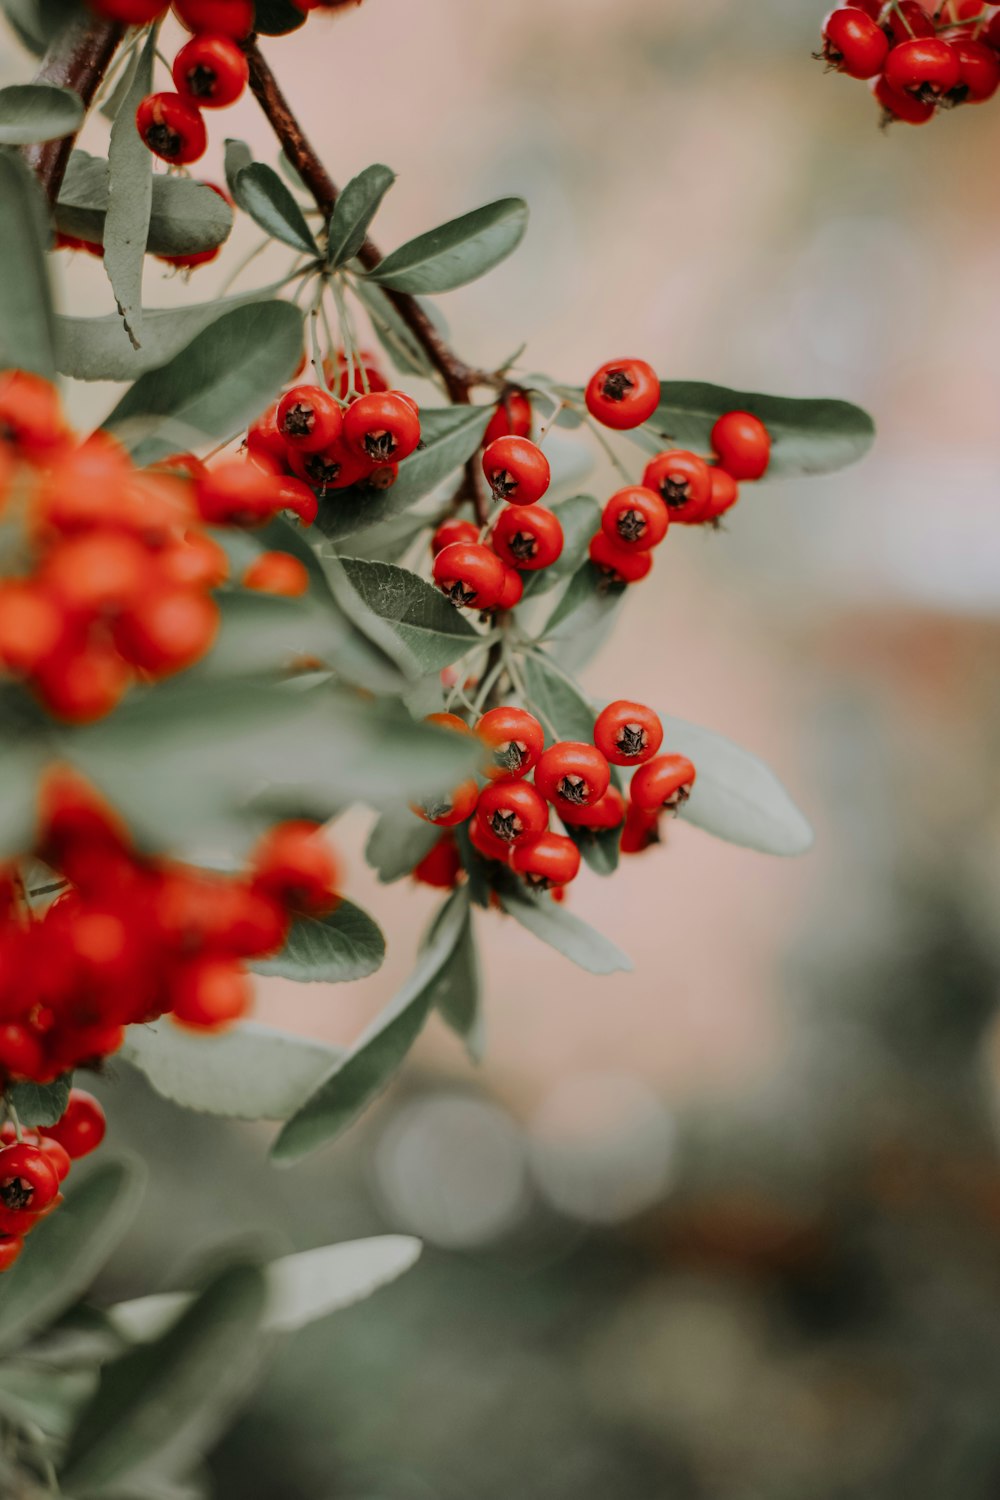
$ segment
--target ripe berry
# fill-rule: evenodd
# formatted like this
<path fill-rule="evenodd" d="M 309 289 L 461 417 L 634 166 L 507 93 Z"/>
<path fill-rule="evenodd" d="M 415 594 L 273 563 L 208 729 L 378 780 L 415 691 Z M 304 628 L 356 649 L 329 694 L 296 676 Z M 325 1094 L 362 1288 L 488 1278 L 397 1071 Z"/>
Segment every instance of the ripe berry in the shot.
<path fill-rule="evenodd" d="M 644 705 L 624 700 L 618 700 L 608 705 L 598 716 L 594 730 L 594 744 L 611 764 L 625 766 L 643 764 L 658 753 L 663 738 L 663 728 L 660 720 L 653 710 Z"/>
<path fill-rule="evenodd" d="M 26 371 L 14 370 L 0 374 L 0 441 L 11 444 L 28 462 L 48 457 L 65 441 L 66 429 L 58 394 L 54 386 L 43 378 Z"/>
<path fill-rule="evenodd" d="M 958 58 L 960 73 L 959 82 L 949 93 L 949 100 L 955 103 L 981 103 L 992 97 L 1000 86 L 1000 60 L 992 48 L 979 41 L 964 37 L 952 38 L 952 46 Z"/>
<path fill-rule="evenodd" d="M 152 579 L 153 567 L 149 550 L 137 539 L 129 535 L 102 530 L 65 539 L 51 552 L 40 573 L 41 584 L 67 612 L 88 615 L 115 612 L 133 603 L 147 591 Z"/>
<path fill-rule="evenodd" d="M 551 475 L 548 461 L 540 448 L 526 437 L 502 436 L 494 440 L 483 453 L 482 466 L 495 500 L 508 502 L 519 507 L 534 504 L 549 488 Z"/>
<path fill-rule="evenodd" d="M 45 1064 L 42 1046 L 33 1032 L 23 1025 L 12 1022 L 0 1025 L 0 1070 L 11 1077 L 23 1079 L 36 1079 Z"/>
<path fill-rule="evenodd" d="M 189 960 L 174 976 L 171 985 L 172 1010 L 175 1020 L 186 1026 L 210 1030 L 218 1029 L 242 1017 L 250 1008 L 252 994 L 250 978 L 238 963 L 228 959 L 206 956 Z"/>
<path fill-rule="evenodd" d="M 118 21 L 127 26 L 144 26 L 157 19 L 164 13 L 167 7 L 163 0 L 92 0 L 94 8 L 101 15 L 111 20 Z"/>
<path fill-rule="evenodd" d="M 72 1162 L 68 1153 L 62 1145 L 54 1139 L 46 1136 L 38 1136 L 37 1145 L 53 1169 L 60 1184 L 67 1178 L 72 1166 Z"/>
<path fill-rule="evenodd" d="M 918 0 L 900 0 L 900 4 L 889 9 L 881 24 L 888 38 L 891 47 L 914 38 L 929 38 L 935 35 L 934 21 Z"/>
<path fill-rule="evenodd" d="M 254 8 L 252 0 L 173 0 L 173 9 L 179 21 L 189 30 L 197 34 L 208 33 L 226 36 L 238 41 L 246 37 L 254 26 Z"/>
<path fill-rule="evenodd" d="M 0 1235 L 0 1273 L 7 1271 L 14 1265 L 23 1250 L 24 1244 L 23 1237 L 16 1235 Z"/>
<path fill-rule="evenodd" d="M 365 479 L 371 471 L 371 462 L 348 447 L 342 435 L 338 440 L 325 449 L 314 453 L 290 449 L 289 460 L 292 468 L 297 476 L 321 493 L 329 489 L 344 489 Z"/>
<path fill-rule="evenodd" d="M 650 365 L 640 360 L 633 359 L 608 362 L 597 370 L 586 387 L 585 399 L 588 410 L 595 419 L 607 427 L 617 430 L 625 430 L 639 426 L 651 417 L 659 405 L 660 389 L 658 377 Z"/>
<path fill-rule="evenodd" d="M 901 42 L 892 49 L 885 64 L 884 74 L 886 83 L 890 89 L 915 95 L 922 102 L 933 103 L 956 87 L 960 80 L 960 68 L 958 56 L 952 46 L 941 37 L 931 36 Z"/>
<path fill-rule="evenodd" d="M 164 92 L 147 96 L 141 101 L 136 114 L 136 124 L 139 133 L 149 150 L 170 164 L 188 164 L 197 160 L 203 155 L 207 145 L 207 134 L 204 122 L 198 110 L 175 93 Z"/>
<path fill-rule="evenodd" d="M 544 750 L 544 732 L 538 720 L 523 708 L 511 706 L 500 706 L 485 713 L 477 722 L 474 730 L 490 751 L 491 762 L 485 773 L 490 780 L 523 777 L 536 765 Z"/>
<path fill-rule="evenodd" d="M 666 535 L 670 519 L 667 508 L 660 496 L 652 489 L 639 486 L 629 486 L 615 493 L 605 505 L 602 516 L 602 530 L 615 546 L 630 551 L 646 551 L 658 545 Z"/>
<path fill-rule="evenodd" d="M 129 687 L 131 675 L 127 663 L 116 650 L 100 641 L 83 645 L 70 642 L 40 664 L 34 686 L 49 712 L 68 723 L 85 724 L 104 716 L 115 708 Z"/>
<path fill-rule="evenodd" d="M 287 458 L 287 443 L 277 423 L 278 404 L 274 402 L 248 429 L 246 441 L 247 452 L 251 458 L 264 457 L 274 460 L 283 467 Z"/>
<path fill-rule="evenodd" d="M 541 794 L 559 809 L 590 806 L 600 801 L 608 790 L 610 782 L 610 769 L 607 759 L 595 746 L 579 742 L 559 742 L 544 752 L 535 769 L 535 784 Z"/>
<path fill-rule="evenodd" d="M 755 415 L 741 411 L 732 411 L 721 416 L 713 426 L 710 441 L 721 465 L 733 479 L 739 481 L 759 479 L 766 472 L 770 460 L 771 442 L 767 428 Z"/>
<path fill-rule="evenodd" d="M 511 388 L 506 391 L 487 425 L 484 435 L 482 445 L 484 449 L 497 439 L 505 436 L 528 437 L 531 431 L 532 413 L 529 397 L 522 390 Z"/>
<path fill-rule="evenodd" d="M 465 520 L 450 519 L 443 522 L 435 531 L 431 540 L 431 550 L 435 556 L 446 547 L 456 543 L 465 543 L 474 544 L 478 542 L 479 529 L 473 522 Z"/>
<path fill-rule="evenodd" d="M 348 446 L 371 463 L 382 464 L 392 461 L 400 462 L 416 449 L 420 440 L 420 422 L 414 404 L 400 392 L 374 392 L 361 397 L 349 407 L 344 417 L 343 430 L 344 440 Z"/>
<path fill-rule="evenodd" d="M 291 910 L 313 914 L 327 912 L 336 905 L 340 874 L 334 855 L 320 836 L 320 825 L 306 820 L 291 820 L 275 826 L 265 835 L 256 848 L 251 863 L 255 886 Z"/>
<path fill-rule="evenodd" d="M 711 495 L 703 517 L 707 521 L 715 521 L 734 506 L 739 497 L 739 488 L 732 476 L 720 466 L 715 466 L 710 469 L 711 479 Z"/>
<path fill-rule="evenodd" d="M 9 1211 L 26 1212 L 37 1215 L 53 1202 L 59 1192 L 59 1180 L 55 1169 L 38 1146 L 25 1143 L 0 1148 L 0 1206 Z"/>
<path fill-rule="evenodd" d="M 579 873 L 581 858 L 579 851 L 571 839 L 563 835 L 549 832 L 530 842 L 516 847 L 510 857 L 510 866 L 533 889 L 544 890 L 569 884 Z"/>
<path fill-rule="evenodd" d="M 64 634 L 64 615 L 56 600 L 36 583 L 5 583 L 0 590 L 0 662 L 9 671 L 19 675 L 32 673 L 54 653 Z"/>
<path fill-rule="evenodd" d="M 883 124 L 896 120 L 915 125 L 921 125 L 933 118 L 937 106 L 932 102 L 921 100 L 911 93 L 892 89 L 888 84 L 884 74 L 872 81 L 870 87 L 876 100 L 883 109 Z"/>
<path fill-rule="evenodd" d="M 219 607 L 215 600 L 200 590 L 171 587 L 164 587 L 152 593 L 127 612 L 116 622 L 114 634 L 115 645 L 126 661 L 158 678 L 186 669 L 205 654 L 213 643 L 219 627 Z"/>
<path fill-rule="evenodd" d="M 224 549 L 203 531 L 191 530 L 171 543 L 158 554 L 155 562 L 160 581 L 184 588 L 214 589 L 224 582 L 229 573 L 229 559 Z"/>
<path fill-rule="evenodd" d="M 234 40 L 224 35 L 200 34 L 179 49 L 172 67 L 172 77 L 180 97 L 193 106 L 203 108 L 222 108 L 234 103 L 246 87 L 249 72 L 246 56 Z"/>
<path fill-rule="evenodd" d="M 340 437 L 343 424 L 341 410 L 335 399 L 327 390 L 315 385 L 298 385 L 286 392 L 279 402 L 276 415 L 276 427 L 290 449 L 308 453 L 319 452 L 330 447 Z"/>
<path fill-rule="evenodd" d="M 421 804 L 412 804 L 413 810 L 424 820 L 441 827 L 454 827 L 467 821 L 475 810 L 479 795 L 478 783 L 472 779 L 467 779 L 446 796 L 430 799 Z"/>
<path fill-rule="evenodd" d="M 507 567 L 505 573 L 504 587 L 495 607 L 498 610 L 508 610 L 514 608 L 520 603 L 523 596 L 524 586 L 521 575 L 515 568 Z"/>
<path fill-rule="evenodd" d="M 243 574 L 242 583 L 245 588 L 285 597 L 299 597 L 309 590 L 309 574 L 305 565 L 299 558 L 280 551 L 270 551 L 260 554 Z"/>
<path fill-rule="evenodd" d="M 659 454 L 647 465 L 643 477 L 643 485 L 657 493 L 666 505 L 670 519 L 693 525 L 703 519 L 711 496 L 711 472 L 708 465 L 696 455 L 685 450 L 673 450 Z"/>
<path fill-rule="evenodd" d="M 614 544 L 602 530 L 592 538 L 589 549 L 590 560 L 611 582 L 623 584 L 641 581 L 651 570 L 653 561 L 651 552 L 625 548 Z"/>
<path fill-rule="evenodd" d="M 532 840 L 545 832 L 548 826 L 548 809 L 541 793 L 535 786 L 523 781 L 507 779 L 490 783 L 479 795 L 476 816 L 496 839 L 508 846 Z"/>
<path fill-rule="evenodd" d="M 631 803 L 628 808 L 620 840 L 620 851 L 626 855 L 638 854 L 661 842 L 658 812 L 648 812 Z"/>
<path fill-rule="evenodd" d="M 449 834 L 440 839 L 414 868 L 412 874 L 418 882 L 438 889 L 451 889 L 456 885 L 462 868 L 460 854 L 454 838 Z"/>
<path fill-rule="evenodd" d="M 471 845 L 484 858 L 506 864 L 509 857 L 510 845 L 495 835 L 477 811 L 468 824 L 467 831 Z"/>
<path fill-rule="evenodd" d="M 823 26 L 824 45 L 822 55 L 830 66 L 854 78 L 867 80 L 880 72 L 887 56 L 889 45 L 886 35 L 872 18 L 857 9 L 843 8 L 832 11 Z"/>
<path fill-rule="evenodd" d="M 214 466 L 196 481 L 196 501 L 202 519 L 212 525 L 257 526 L 272 518 L 281 507 L 280 488 L 274 476 L 240 460 L 230 459 Z"/>
<path fill-rule="evenodd" d="M 275 478 L 275 494 L 282 510 L 291 511 L 298 519 L 303 526 L 310 526 L 315 520 L 318 513 L 318 501 L 316 495 L 308 484 L 300 479 L 289 475 L 282 475 Z"/>
<path fill-rule="evenodd" d="M 668 754 L 649 761 L 638 770 L 632 780 L 630 790 L 631 802 L 642 811 L 650 813 L 662 808 L 675 813 L 688 800 L 696 777 L 695 768 L 686 757 L 676 754 Z"/>
<path fill-rule="evenodd" d="M 367 393 L 388 391 L 389 387 L 380 370 L 375 355 L 365 351 L 358 351 L 353 369 L 353 386 L 351 365 L 344 350 L 339 349 L 333 357 L 324 358 L 323 369 L 327 385 L 342 400 L 348 400 L 353 392 L 359 395 Z"/>
<path fill-rule="evenodd" d="M 488 610 L 494 607 L 502 594 L 505 582 L 505 569 L 500 557 L 480 543 L 453 543 L 442 550 L 434 560 L 433 571 L 434 581 L 444 594 L 458 607 Z"/>
<path fill-rule="evenodd" d="M 527 510 L 519 506 L 505 508 L 499 515 L 491 537 L 496 552 L 510 567 L 527 571 L 541 570 L 550 566 L 561 556 L 564 544 L 563 527 L 554 513 L 540 506 Z"/>
<path fill-rule="evenodd" d="M 560 807 L 560 816 L 566 825 L 576 828 L 582 828 L 595 831 L 608 830 L 620 827 L 626 817 L 626 803 L 621 793 L 614 785 L 609 785 L 607 792 L 599 801 L 589 806 L 581 807 L 566 805 Z"/>
<path fill-rule="evenodd" d="M 59 1143 L 73 1161 L 85 1157 L 100 1146 L 106 1134 L 106 1119 L 103 1108 L 97 1099 L 85 1090 L 72 1088 L 67 1107 L 57 1124 L 42 1128 L 41 1134 Z"/>

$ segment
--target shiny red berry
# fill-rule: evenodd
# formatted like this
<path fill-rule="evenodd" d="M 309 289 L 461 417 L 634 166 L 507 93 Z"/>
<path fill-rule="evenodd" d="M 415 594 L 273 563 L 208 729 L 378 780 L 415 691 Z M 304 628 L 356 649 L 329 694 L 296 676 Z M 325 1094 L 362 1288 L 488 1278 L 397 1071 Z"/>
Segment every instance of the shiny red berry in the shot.
<path fill-rule="evenodd" d="M 327 449 L 340 437 L 344 422 L 340 406 L 327 389 L 313 385 L 300 385 L 292 388 L 279 400 L 276 416 L 276 427 L 290 449 L 310 453 Z"/>
<path fill-rule="evenodd" d="M 883 67 L 889 48 L 887 37 L 875 21 L 865 13 L 852 7 L 833 10 L 826 20 L 823 29 L 824 45 L 822 55 L 830 66 L 854 78 L 867 79 L 879 73 Z"/>
<path fill-rule="evenodd" d="M 400 392 L 371 392 L 360 397 L 348 409 L 344 417 L 343 433 L 345 444 L 373 464 L 400 462 L 416 449 L 420 440 L 420 421 L 413 402 Z"/>
<path fill-rule="evenodd" d="M 964 37 L 952 38 L 952 46 L 958 58 L 960 71 L 959 82 L 949 93 L 949 99 L 954 103 L 981 103 L 992 97 L 1000 86 L 1000 62 L 994 49 L 979 41 Z"/>
<path fill-rule="evenodd" d="M 467 831 L 471 845 L 483 858 L 507 864 L 511 845 L 495 835 L 477 811 L 468 824 Z"/>
<path fill-rule="evenodd" d="M 891 88 L 883 74 L 872 81 L 870 86 L 874 97 L 883 110 L 884 124 L 895 120 L 915 125 L 922 125 L 932 119 L 936 111 L 936 106 L 934 102 L 922 100 L 912 93 Z"/>
<path fill-rule="evenodd" d="M 596 746 L 580 742 L 560 741 L 544 752 L 535 769 L 535 784 L 539 792 L 559 810 L 565 807 L 570 809 L 594 805 L 603 798 L 610 785 L 610 769 L 607 759 Z"/>
<path fill-rule="evenodd" d="M 705 521 L 715 521 L 729 510 L 739 499 L 739 487 L 731 475 L 720 466 L 715 466 L 710 470 L 711 478 L 711 492 L 704 516 Z"/>
<path fill-rule="evenodd" d="M 607 501 L 602 514 L 602 530 L 615 546 L 630 551 L 647 551 L 659 545 L 666 534 L 670 519 L 666 505 L 653 489 L 640 486 L 629 486 L 617 492 Z"/>
<path fill-rule="evenodd" d="M 526 437 L 503 436 L 494 440 L 483 453 L 482 467 L 495 499 L 519 506 L 534 504 L 549 488 L 551 475 L 548 461 L 541 449 Z"/>
<path fill-rule="evenodd" d="M 494 412 L 486 428 L 482 444 L 484 449 L 497 439 L 505 436 L 528 437 L 531 431 L 532 413 L 530 401 L 526 393 L 518 389 L 512 389 L 506 391 Z"/>
<path fill-rule="evenodd" d="M 696 778 L 695 767 L 685 756 L 667 753 L 642 765 L 631 780 L 630 793 L 632 803 L 643 812 L 652 813 L 662 809 L 676 813 L 688 799 Z"/>
<path fill-rule="evenodd" d="M 929 38 L 935 36 L 935 29 L 932 17 L 918 0 L 900 0 L 899 5 L 883 6 L 885 13 L 881 23 L 891 46 L 916 38 Z"/>
<path fill-rule="evenodd" d="M 686 450 L 671 450 L 655 456 L 646 467 L 643 477 L 643 485 L 656 492 L 666 505 L 671 520 L 693 525 L 704 519 L 711 493 L 711 475 L 709 467 L 700 457 Z"/>
<path fill-rule="evenodd" d="M 592 416 L 603 425 L 616 430 L 626 430 L 639 426 L 651 417 L 659 405 L 660 387 L 656 373 L 648 363 L 635 359 L 608 361 L 600 367 L 590 379 L 585 392 L 586 405 Z"/>
<path fill-rule="evenodd" d="M 243 574 L 242 583 L 245 588 L 282 597 L 300 597 L 309 590 L 309 574 L 305 564 L 298 558 L 282 551 L 269 551 L 260 554 L 248 567 Z"/>
<path fill-rule="evenodd" d="M 0 1274 L 11 1269 L 19 1257 L 24 1247 L 24 1240 L 22 1236 L 6 1234 L 0 1236 Z"/>
<path fill-rule="evenodd" d="M 505 571 L 504 586 L 495 608 L 502 611 L 514 608 L 521 602 L 524 590 L 524 584 L 520 573 L 515 568 L 508 566 Z"/>
<path fill-rule="evenodd" d="M 513 706 L 500 706 L 485 713 L 476 723 L 475 731 L 490 752 L 490 762 L 485 773 L 490 780 L 523 777 L 536 765 L 544 750 L 544 732 L 538 720 L 525 709 Z"/>
<path fill-rule="evenodd" d="M 172 77 L 180 97 L 197 108 L 221 108 L 232 104 L 240 97 L 248 82 L 248 65 L 246 56 L 236 42 L 224 35 L 201 34 L 194 37 L 178 51 L 172 67 Z"/>
<path fill-rule="evenodd" d="M 747 412 L 733 411 L 722 415 L 713 426 L 710 439 L 712 448 L 723 468 L 737 481 L 756 480 L 763 476 L 770 462 L 771 440 L 767 428 L 759 418 Z"/>
<path fill-rule="evenodd" d="M 894 46 L 888 56 L 884 71 L 885 81 L 890 89 L 913 94 L 921 101 L 933 103 L 956 87 L 960 80 L 960 67 L 958 55 L 950 43 L 940 37 L 932 36 L 911 39 Z"/>
<path fill-rule="evenodd" d="M 197 160 L 203 155 L 207 145 L 206 127 L 198 109 L 175 93 L 164 92 L 146 96 L 137 108 L 136 121 L 138 132 L 151 152 L 171 164 L 188 164 Z"/>
<path fill-rule="evenodd" d="M 212 525 L 257 526 L 272 518 L 281 507 L 280 487 L 277 477 L 241 460 L 231 459 L 222 462 L 207 470 L 196 482 L 196 501 L 202 519 Z"/>
<path fill-rule="evenodd" d="M 55 1168 L 39 1147 L 25 1142 L 0 1149 L 0 1206 L 11 1212 L 25 1212 L 36 1216 L 53 1202 L 59 1191 L 59 1179 Z"/>
<path fill-rule="evenodd" d="M 568 826 L 596 831 L 608 830 L 620 827 L 625 820 L 626 806 L 623 796 L 615 786 L 609 785 L 608 790 L 601 799 L 592 805 L 581 807 L 566 805 L 560 806 L 560 817 Z"/>
<path fill-rule="evenodd" d="M 500 557 L 480 543 L 453 543 L 442 550 L 434 560 L 433 577 L 438 587 L 456 606 L 484 611 L 495 607 L 504 590 L 506 570 Z"/>
<path fill-rule="evenodd" d="M 649 760 L 658 753 L 663 737 L 662 723 L 654 711 L 645 705 L 625 700 L 617 700 L 607 706 L 597 717 L 594 730 L 594 744 L 611 764 L 622 766 L 639 765 Z"/>
<path fill-rule="evenodd" d="M 58 1142 L 73 1160 L 83 1158 L 99 1147 L 106 1135 L 106 1119 L 102 1106 L 91 1094 L 81 1089 L 73 1088 L 65 1112 L 57 1123 L 42 1130 L 44 1135 Z"/>
<path fill-rule="evenodd" d="M 630 802 L 628 807 L 620 839 L 620 848 L 623 855 L 636 855 L 661 842 L 659 827 L 659 812 L 647 812 Z"/>
<path fill-rule="evenodd" d="M 507 779 L 492 782 L 480 793 L 476 814 L 492 835 L 503 844 L 510 846 L 528 841 L 545 832 L 548 826 L 548 807 L 539 790 L 525 781 Z"/>
<path fill-rule="evenodd" d="M 331 489 L 340 490 L 359 483 L 371 473 L 371 463 L 348 446 L 342 436 L 327 448 L 316 452 L 305 452 L 289 449 L 289 462 L 296 476 L 321 493 Z"/>
<path fill-rule="evenodd" d="M 253 0 L 173 0 L 173 9 L 176 16 L 187 29 L 198 34 L 205 33 L 223 35 L 238 41 L 243 39 L 251 32 L 254 22 L 254 9 Z"/>
<path fill-rule="evenodd" d="M 451 889 L 457 884 L 462 868 L 461 858 L 454 836 L 447 835 L 440 839 L 414 868 L 412 874 L 418 882 L 438 889 Z"/>
<path fill-rule="evenodd" d="M 472 521 L 453 519 L 448 519 L 436 528 L 431 540 L 431 550 L 435 556 L 449 546 L 456 543 L 474 544 L 478 542 L 479 529 Z"/>
<path fill-rule="evenodd" d="M 564 543 L 563 530 L 558 518 L 553 512 L 537 505 L 528 510 L 521 506 L 507 507 L 500 513 L 491 536 L 492 544 L 500 558 L 510 567 L 527 571 L 534 571 L 550 567 L 561 555 Z"/>
<path fill-rule="evenodd" d="M 571 839 L 563 835 L 549 832 L 534 840 L 515 847 L 510 857 L 510 866 L 532 889 L 545 890 L 566 885 L 574 880 L 579 872 L 581 860 L 580 852 Z"/>
<path fill-rule="evenodd" d="M 602 529 L 590 542 L 589 553 L 590 561 L 613 583 L 635 583 L 645 578 L 652 568 L 653 561 L 651 552 L 625 548 L 612 542 Z"/>

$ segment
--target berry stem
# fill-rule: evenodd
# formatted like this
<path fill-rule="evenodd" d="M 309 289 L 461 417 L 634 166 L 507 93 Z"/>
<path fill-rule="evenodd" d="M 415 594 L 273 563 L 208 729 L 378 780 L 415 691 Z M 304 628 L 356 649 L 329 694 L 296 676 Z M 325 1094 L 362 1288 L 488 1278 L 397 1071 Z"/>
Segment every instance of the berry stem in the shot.
<path fill-rule="evenodd" d="M 34 81 L 68 88 L 79 96 L 86 110 L 92 105 L 106 72 L 125 33 L 125 26 L 98 16 L 82 8 L 80 13 L 67 23 L 48 48 Z M 23 148 L 24 158 L 36 175 L 50 202 L 55 204 L 76 137 L 74 132 L 62 138 Z"/>

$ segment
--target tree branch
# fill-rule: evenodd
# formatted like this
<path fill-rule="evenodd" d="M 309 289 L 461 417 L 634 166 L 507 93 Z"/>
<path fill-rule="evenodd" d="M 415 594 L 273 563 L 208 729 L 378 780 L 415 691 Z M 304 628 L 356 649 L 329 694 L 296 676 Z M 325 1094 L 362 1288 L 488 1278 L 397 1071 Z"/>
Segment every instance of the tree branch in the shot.
<path fill-rule="evenodd" d="M 41 63 L 35 82 L 52 84 L 70 89 L 80 97 L 86 110 L 90 108 L 125 30 L 124 26 L 84 10 L 68 23 L 52 42 Z M 65 138 L 23 148 L 25 159 L 37 176 L 51 203 L 56 202 L 76 136 L 75 132 Z"/>

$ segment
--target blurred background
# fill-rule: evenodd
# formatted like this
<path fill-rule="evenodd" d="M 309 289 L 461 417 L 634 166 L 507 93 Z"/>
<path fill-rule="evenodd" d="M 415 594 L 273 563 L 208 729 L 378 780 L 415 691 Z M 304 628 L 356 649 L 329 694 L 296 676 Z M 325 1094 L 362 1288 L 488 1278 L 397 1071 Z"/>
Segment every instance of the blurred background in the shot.
<path fill-rule="evenodd" d="M 377 234 L 385 248 L 494 196 L 523 194 L 533 217 L 523 249 L 489 279 L 440 300 L 457 349 L 489 367 L 528 341 L 522 365 L 579 384 L 603 359 L 636 353 L 669 378 L 697 378 L 782 394 L 843 396 L 870 408 L 880 433 L 866 464 L 827 479 L 747 486 L 722 535 L 676 535 L 584 680 L 594 696 L 635 696 L 733 737 L 773 765 L 818 830 L 813 854 L 788 863 L 727 847 L 684 825 L 608 883 L 584 872 L 571 904 L 632 954 L 636 973 L 593 980 L 500 919 L 478 917 L 487 992 L 488 1058 L 478 1070 L 435 1022 L 392 1093 L 333 1149 L 288 1173 L 268 1167 L 263 1133 L 182 1116 L 122 1067 L 100 1085 L 116 1140 L 149 1156 L 157 1189 L 102 1290 L 118 1297 L 175 1285 L 206 1247 L 244 1233 L 298 1248 L 385 1228 L 418 1232 L 429 1247 L 418 1270 L 365 1306 L 296 1339 L 211 1464 L 221 1500 L 660 1500 L 994 1500 L 1000 1490 L 1000 1175 L 997 1160 L 1000 830 L 1000 454 L 997 450 L 1000 100 L 882 135 L 868 90 L 811 62 L 824 7 L 799 0 L 504 0 L 371 0 L 264 47 L 336 179 L 383 160 L 400 174 Z M 378 887 L 362 862 L 365 818 L 351 814 L 339 837 L 352 871 L 348 889 L 390 933 L 389 962 L 373 981 L 335 988 L 260 984 L 262 1018 L 335 1041 L 351 1039 L 406 975 L 435 897 L 424 889 Z M 151 266 L 146 301 L 160 305 L 216 294 L 249 242 L 243 225 L 220 261 L 184 284 Z M 244 136 L 267 161 L 275 149 L 251 101 L 214 118 L 205 175 L 220 180 L 223 135 Z M 99 264 L 60 257 L 65 305 L 112 308 Z M 79 421 L 103 414 L 114 392 L 89 386 L 71 396 Z M 2 56 L 2 82 L 27 76 L 12 42 Z M 585 486 L 603 498 L 616 484 L 600 467 Z"/>

